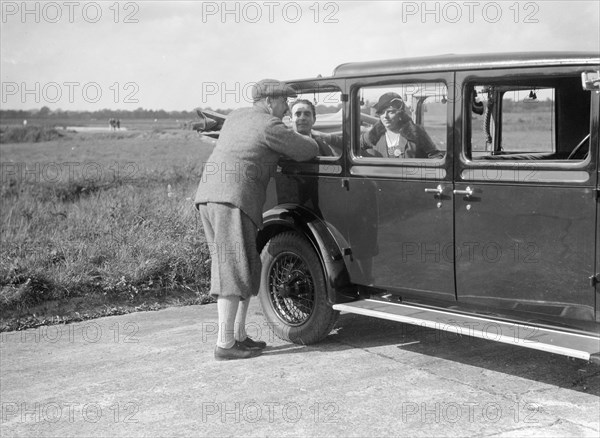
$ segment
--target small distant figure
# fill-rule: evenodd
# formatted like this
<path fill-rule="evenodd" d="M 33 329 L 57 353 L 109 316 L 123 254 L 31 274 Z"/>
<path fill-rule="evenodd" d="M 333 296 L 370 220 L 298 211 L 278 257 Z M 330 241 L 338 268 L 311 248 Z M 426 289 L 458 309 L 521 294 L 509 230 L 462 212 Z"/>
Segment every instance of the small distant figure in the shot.
<path fill-rule="evenodd" d="M 23 125 L 24 127 L 27 126 L 27 121 L 25 118 L 23 121 Z"/>
<path fill-rule="evenodd" d="M 115 131 L 118 129 L 120 129 L 120 119 L 110 118 L 109 121 L 109 126 L 111 130 L 111 131 Z"/>

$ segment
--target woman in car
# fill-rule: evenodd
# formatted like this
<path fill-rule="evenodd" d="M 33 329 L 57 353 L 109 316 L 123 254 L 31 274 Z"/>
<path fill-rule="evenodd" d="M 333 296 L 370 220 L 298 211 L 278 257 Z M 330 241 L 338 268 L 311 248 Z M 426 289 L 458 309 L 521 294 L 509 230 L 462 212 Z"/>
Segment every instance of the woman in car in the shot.
<path fill-rule="evenodd" d="M 422 127 L 414 123 L 401 96 L 393 92 L 389 92 L 382 95 L 374 107 L 379 120 L 372 128 L 361 136 L 361 146 L 363 156 L 399 158 L 440 158 L 444 157 L 444 152 L 437 149 L 431 138 Z"/>

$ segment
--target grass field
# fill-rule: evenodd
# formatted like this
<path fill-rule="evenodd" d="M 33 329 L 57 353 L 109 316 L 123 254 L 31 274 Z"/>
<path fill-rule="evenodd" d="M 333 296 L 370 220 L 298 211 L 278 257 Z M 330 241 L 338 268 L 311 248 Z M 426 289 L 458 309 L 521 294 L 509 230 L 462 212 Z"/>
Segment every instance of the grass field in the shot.
<path fill-rule="evenodd" d="M 203 237 L 201 223 L 192 203 L 202 164 L 211 152 L 214 143 L 202 140 L 193 132 L 146 122 L 126 131 L 83 134 L 69 132 L 57 139 L 43 142 L 5 143 L 0 144 L 1 179 L 0 184 L 0 330 L 14 330 L 51 322 L 75 320 L 142 309 L 153 309 L 168 305 L 206 301 L 209 275 L 208 253 Z"/>

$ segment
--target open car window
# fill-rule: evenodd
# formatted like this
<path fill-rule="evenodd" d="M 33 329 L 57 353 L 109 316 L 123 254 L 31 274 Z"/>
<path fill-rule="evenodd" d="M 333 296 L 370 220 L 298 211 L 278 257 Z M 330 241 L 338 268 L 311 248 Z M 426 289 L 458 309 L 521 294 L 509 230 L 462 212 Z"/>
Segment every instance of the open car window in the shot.
<path fill-rule="evenodd" d="M 291 114 L 284 117 L 283 122 L 294 129 L 300 130 L 298 123 L 294 116 L 300 114 L 295 105 L 299 101 L 305 109 L 311 106 L 306 102 L 310 102 L 316 113 L 316 118 L 312 127 L 310 135 L 318 142 L 320 151 L 318 158 L 337 158 L 341 156 L 343 148 L 343 110 L 342 95 L 340 91 L 319 91 L 299 92 L 296 98 L 290 99 L 289 104 Z"/>
<path fill-rule="evenodd" d="M 590 142 L 590 93 L 582 89 L 579 76 L 574 77 L 529 79 L 518 81 L 495 81 L 475 83 L 466 88 L 467 98 L 470 103 L 468 114 L 467 144 L 465 146 L 465 157 L 474 160 L 507 160 L 530 161 L 538 160 L 579 161 L 585 160 L 589 152 Z"/>

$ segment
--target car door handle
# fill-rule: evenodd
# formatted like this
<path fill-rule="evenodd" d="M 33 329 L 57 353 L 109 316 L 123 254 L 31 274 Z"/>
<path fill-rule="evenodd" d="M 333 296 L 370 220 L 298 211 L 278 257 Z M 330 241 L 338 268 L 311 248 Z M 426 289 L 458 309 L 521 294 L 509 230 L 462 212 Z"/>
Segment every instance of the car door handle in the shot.
<path fill-rule="evenodd" d="M 453 193 L 457 195 L 464 195 L 468 197 L 473 195 L 472 194 L 475 192 L 469 187 L 468 187 L 464 190 L 453 190 Z"/>
<path fill-rule="evenodd" d="M 426 188 L 423 190 L 427 193 L 432 193 L 440 195 L 443 193 L 443 187 L 440 185 L 439 185 L 435 188 Z"/>

